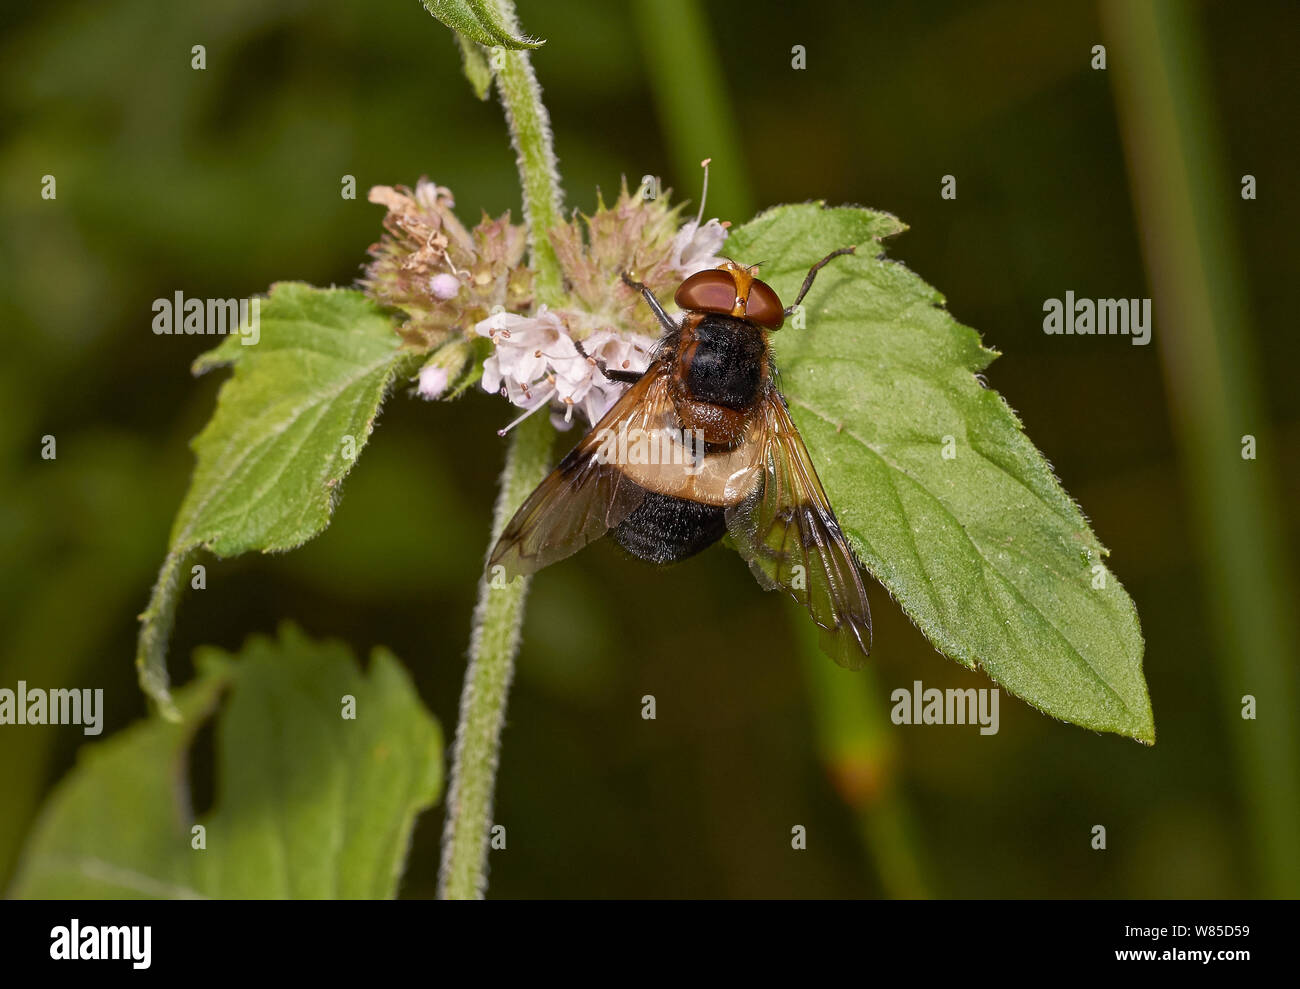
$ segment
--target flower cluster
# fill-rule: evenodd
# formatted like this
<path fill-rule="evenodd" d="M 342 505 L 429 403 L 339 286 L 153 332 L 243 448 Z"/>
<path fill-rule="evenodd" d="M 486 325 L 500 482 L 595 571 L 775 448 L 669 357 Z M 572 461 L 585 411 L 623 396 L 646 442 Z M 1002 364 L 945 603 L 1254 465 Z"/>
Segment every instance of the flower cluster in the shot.
<path fill-rule="evenodd" d="M 716 267 L 723 262 L 716 254 L 726 236 L 726 226 L 714 218 L 702 224 L 702 215 L 681 224 L 679 207 L 669 207 L 667 195 L 650 199 L 628 190 L 624 182 L 612 207 L 600 201 L 594 215 L 578 217 L 550 233 L 577 311 L 586 315 L 578 329 L 609 327 L 636 328 L 658 336 L 661 330 L 644 301 L 621 281 L 622 272 L 630 273 L 661 299 L 669 298 L 684 278 L 704 268 Z"/>
<path fill-rule="evenodd" d="M 370 296 L 382 304 L 401 310 L 407 317 L 398 329 L 407 347 L 425 353 L 499 309 L 527 310 L 532 304 L 532 272 L 523 263 L 526 241 L 525 228 L 509 223 L 509 212 L 494 220 L 485 216 L 473 230 L 467 230 L 453 213 L 454 200 L 449 190 L 422 177 L 415 188 L 379 186 L 370 189 L 369 200 L 387 208 L 382 239 L 368 250 L 374 260 L 367 266 L 361 285 Z"/>
<path fill-rule="evenodd" d="M 489 391 L 497 391 L 527 411 L 516 422 L 544 406 L 553 405 L 552 421 L 560 430 L 569 428 L 576 407 L 592 425 L 599 421 L 620 396 L 626 385 L 610 381 L 600 370 L 600 362 L 607 367 L 642 372 L 648 365 L 656 339 L 636 333 L 623 333 L 604 328 L 588 334 L 578 345 L 563 314 L 543 307 L 532 317 L 500 312 L 476 325 L 475 332 L 494 341 L 493 353 L 484 364 L 482 386 Z"/>
<path fill-rule="evenodd" d="M 564 275 L 564 297 L 556 306 L 533 309 L 532 273 L 523 263 L 525 232 L 504 216 L 467 231 L 454 216 L 451 192 L 422 178 L 415 189 L 375 187 L 369 199 L 387 207 L 384 239 L 373 247 L 363 286 L 374 299 L 403 311 L 408 319 L 399 329 L 407 346 L 433 355 L 419 374 L 418 393 L 427 398 L 442 397 L 475 351 L 466 341 L 486 338 L 493 345 L 482 365 L 481 386 L 525 410 L 516 421 L 549 406 L 557 428 L 568 428 L 576 411 L 595 425 L 628 386 L 606 378 L 599 368 L 644 371 L 662 330 L 644 300 L 620 279 L 625 271 L 645 284 L 658 297 L 666 300 L 686 276 L 718 265 L 727 225 L 700 215 L 684 223 L 666 198 L 630 193 L 624 182 L 613 206 L 600 201 L 594 215 L 576 217 L 549 233 Z"/>

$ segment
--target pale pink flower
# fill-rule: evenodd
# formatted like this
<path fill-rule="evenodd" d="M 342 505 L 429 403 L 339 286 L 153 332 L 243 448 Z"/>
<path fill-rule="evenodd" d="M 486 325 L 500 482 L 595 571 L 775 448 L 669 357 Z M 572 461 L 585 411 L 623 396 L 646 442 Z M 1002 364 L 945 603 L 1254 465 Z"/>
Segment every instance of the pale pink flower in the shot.
<path fill-rule="evenodd" d="M 718 252 L 727 236 L 727 224 L 713 218 L 703 221 L 708 185 L 708 169 L 711 159 L 706 159 L 701 162 L 704 174 L 699 211 L 694 220 L 688 221 L 681 227 L 674 238 L 669 264 L 673 271 L 684 278 L 699 271 L 721 266 L 725 259 L 719 256 Z"/>
<path fill-rule="evenodd" d="M 595 331 L 582 342 L 591 360 L 603 361 L 607 369 L 642 372 L 649 366 L 651 355 L 657 341 L 649 337 L 633 333 L 625 334 L 606 329 Z M 595 364 L 584 362 L 589 383 L 580 398 L 575 397 L 588 421 L 594 425 L 612 408 L 628 386 L 622 383 L 609 381 Z"/>
<path fill-rule="evenodd" d="M 655 340 L 635 334 L 620 334 L 608 329 L 591 333 L 583 343 L 589 357 L 581 355 L 564 320 L 557 313 L 543 308 L 532 318 L 510 313 L 497 313 L 476 324 L 475 333 L 493 339 L 494 351 L 484 364 L 482 388 L 499 393 L 526 411 L 507 430 L 544 406 L 552 406 L 556 428 L 569 429 L 575 408 L 593 425 L 613 406 L 627 386 L 607 379 L 594 361 L 604 360 L 608 368 L 641 371 L 647 367 Z"/>
<path fill-rule="evenodd" d="M 527 410 L 524 415 L 512 422 L 502 433 L 552 400 L 556 392 L 555 366 L 581 360 L 564 324 L 555 313 L 543 307 L 532 317 L 503 312 L 496 313 L 474 325 L 475 334 L 491 338 L 494 345 L 493 353 L 484 363 L 482 386 L 485 390 L 500 393 L 512 403 Z"/>
<path fill-rule="evenodd" d="M 717 255 L 727 235 L 727 228 L 715 217 L 702 224 L 699 217 L 684 223 L 674 238 L 670 264 L 673 270 L 684 278 L 699 271 L 719 267 L 725 259 Z"/>

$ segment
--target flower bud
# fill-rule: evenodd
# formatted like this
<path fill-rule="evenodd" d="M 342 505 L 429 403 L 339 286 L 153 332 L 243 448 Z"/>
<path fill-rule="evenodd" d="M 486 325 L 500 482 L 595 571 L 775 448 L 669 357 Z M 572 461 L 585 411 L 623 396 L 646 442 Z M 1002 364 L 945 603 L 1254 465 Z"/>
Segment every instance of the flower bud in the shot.
<path fill-rule="evenodd" d="M 442 397 L 450 385 L 454 384 L 462 376 L 471 357 L 471 347 L 466 340 L 457 338 L 452 340 L 438 349 L 419 371 L 417 389 L 418 394 L 427 400 L 434 400 Z"/>
<path fill-rule="evenodd" d="M 446 272 L 433 275 L 429 282 L 429 288 L 432 295 L 439 300 L 448 300 L 454 298 L 460 291 L 460 280 L 454 275 Z"/>

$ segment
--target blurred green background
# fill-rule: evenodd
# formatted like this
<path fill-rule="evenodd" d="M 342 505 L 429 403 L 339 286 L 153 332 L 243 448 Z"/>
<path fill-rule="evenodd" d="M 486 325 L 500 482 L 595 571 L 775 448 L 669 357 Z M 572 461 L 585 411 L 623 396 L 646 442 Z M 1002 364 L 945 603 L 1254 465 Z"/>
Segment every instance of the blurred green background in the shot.
<path fill-rule="evenodd" d="M 493 896 L 881 896 L 1150 897 L 1299 895 L 1293 860 L 1276 850 L 1277 823 L 1295 798 L 1295 753 L 1267 747 L 1294 735 L 1292 631 L 1300 438 L 1292 284 L 1297 261 L 1295 5 L 1181 5 L 1205 62 L 1175 62 L 1200 80 L 1204 104 L 1181 108 L 1222 174 L 1218 246 L 1231 270 L 1204 271 L 1205 286 L 1235 277 L 1245 321 L 1221 327 L 1250 403 L 1261 459 L 1245 463 L 1234 444 L 1207 468 L 1171 399 L 1177 346 L 1133 347 L 1126 338 L 1046 337 L 1040 326 L 1046 297 L 1151 297 L 1116 105 L 1115 28 L 1092 3 L 710 3 L 519 2 L 524 29 L 549 40 L 533 59 L 551 113 L 569 207 L 593 208 L 596 191 L 650 173 L 694 200 L 703 156 L 715 159 L 709 213 L 741 222 L 763 205 L 818 198 L 891 210 L 912 226 L 889 250 L 946 294 L 951 311 L 1004 353 L 988 373 L 1088 515 L 1141 613 L 1159 742 L 1153 749 L 1053 721 L 1004 695 L 997 736 L 966 727 L 896 727 L 888 722 L 888 692 L 897 686 L 989 686 L 937 654 L 877 585 L 871 586 L 876 648 L 869 670 L 850 675 L 810 649 L 803 617 L 781 597 L 761 593 L 737 556 L 719 548 L 665 573 L 632 562 L 602 543 L 535 580 L 504 740 L 496 819 L 508 827 L 509 850 L 492 854 Z M 84 0 L 7 10 L 0 105 L 0 321 L 7 350 L 0 379 L 0 685 L 105 687 L 108 733 L 145 713 L 132 665 L 136 627 L 192 463 L 187 444 L 211 412 L 220 375 L 193 380 L 187 369 L 206 341 L 151 333 L 153 298 L 249 296 L 277 280 L 351 284 L 383 217 L 363 190 L 429 176 L 454 190 L 463 219 L 518 208 L 516 173 L 498 103 L 471 97 L 452 37 L 413 0 L 234 0 L 186 6 L 136 0 Z M 209 562 L 208 589 L 184 597 L 170 655 L 175 681 L 187 681 L 196 645 L 231 647 L 288 616 L 314 635 L 392 647 L 451 736 L 475 594 L 510 409 L 490 395 L 433 405 L 393 395 L 326 534 L 296 553 Z M 0 726 L 0 889 L 7 883 L 40 801 L 73 762 L 79 731 Z M 1229 578 L 1249 598 L 1284 602 L 1261 654 L 1258 623 L 1221 608 L 1224 566 L 1201 529 L 1225 510 L 1199 494 L 1215 471 L 1249 471 L 1281 514 L 1258 516 L 1251 501 L 1228 507 L 1261 530 L 1282 568 L 1239 560 Z M 403 895 L 433 895 L 442 808 L 418 824 Z M 1263 735 L 1239 715 L 1242 694 L 1258 692 Z M 1241 174 L 1257 176 L 1260 200 L 1239 199 Z M 1110 48 L 1108 71 L 1088 67 L 1096 43 Z M 808 850 L 790 851 L 793 825 L 808 828 Z M 342 175 L 356 175 L 358 200 L 339 198 Z M 57 436 L 58 460 L 40 459 L 42 435 Z M 657 696 L 658 720 L 640 719 L 642 695 Z M 942 175 L 957 176 L 958 199 L 939 198 Z M 189 68 L 193 44 L 206 45 L 207 70 Z M 1107 826 L 1107 851 L 1089 847 L 1093 825 Z M 45 173 L 57 177 L 58 200 L 40 199 Z M 1155 301 L 1155 335 L 1176 334 Z M 791 69 L 791 46 L 806 46 L 807 69 Z"/>

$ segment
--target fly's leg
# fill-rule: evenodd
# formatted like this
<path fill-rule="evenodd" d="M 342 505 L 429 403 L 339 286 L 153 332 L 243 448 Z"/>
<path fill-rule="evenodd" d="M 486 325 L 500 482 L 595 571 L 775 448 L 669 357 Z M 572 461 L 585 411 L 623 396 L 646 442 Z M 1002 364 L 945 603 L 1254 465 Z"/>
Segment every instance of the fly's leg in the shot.
<path fill-rule="evenodd" d="M 835 250 L 812 266 L 806 277 L 794 303 L 783 311 L 786 317 L 791 316 L 800 304 L 810 289 L 818 272 L 831 260 L 842 255 L 855 253 L 856 245 Z"/>
<path fill-rule="evenodd" d="M 644 284 L 631 278 L 625 271 L 621 276 L 624 283 L 641 294 L 651 308 L 662 327 L 668 332 L 673 333 L 677 332 L 680 328 L 667 314 L 653 294 Z"/>
<path fill-rule="evenodd" d="M 590 357 L 579 341 L 573 340 L 574 345 L 580 355 L 586 360 L 594 364 L 607 380 L 624 383 L 635 384 L 643 377 L 644 372 L 623 370 L 619 369 L 609 370 L 604 360 Z"/>

